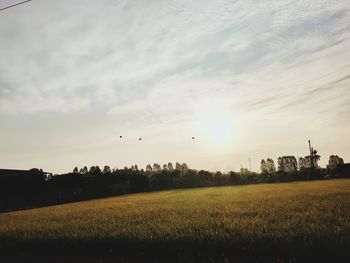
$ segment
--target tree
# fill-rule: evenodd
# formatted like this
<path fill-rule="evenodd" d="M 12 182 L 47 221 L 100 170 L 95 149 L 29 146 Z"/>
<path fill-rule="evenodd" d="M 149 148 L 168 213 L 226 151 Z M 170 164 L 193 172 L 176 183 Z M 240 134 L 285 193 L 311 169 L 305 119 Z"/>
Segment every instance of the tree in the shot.
<path fill-rule="evenodd" d="M 321 160 L 320 159 L 320 155 L 317 154 L 317 150 L 312 147 L 311 146 L 311 142 L 312 141 L 308 140 L 309 146 L 310 156 L 309 154 L 311 169 L 319 167 L 318 166 L 317 161 Z"/>
<path fill-rule="evenodd" d="M 169 162 L 168 165 L 168 170 L 169 172 L 173 172 L 174 170 L 173 166 L 171 162 Z"/>
<path fill-rule="evenodd" d="M 284 163 L 282 157 L 278 157 L 277 161 L 278 167 L 278 171 L 284 171 L 285 167 L 284 169 Z"/>
<path fill-rule="evenodd" d="M 29 171 L 34 172 L 41 172 L 42 170 L 43 169 L 36 168 L 33 168 L 29 169 Z"/>
<path fill-rule="evenodd" d="M 212 176 L 212 175 L 209 171 L 201 170 L 198 173 L 199 180 L 199 184 L 202 185 L 207 185 L 210 180 Z"/>
<path fill-rule="evenodd" d="M 188 170 L 186 174 L 180 174 L 182 175 L 181 178 L 183 178 L 184 185 L 188 187 L 189 186 L 196 186 L 197 184 L 198 178 L 198 174 L 196 170 Z"/>
<path fill-rule="evenodd" d="M 249 174 L 250 170 L 249 172 L 248 168 L 245 168 L 241 167 L 240 170 L 240 174 L 243 175 Z"/>
<path fill-rule="evenodd" d="M 306 169 L 315 168 L 319 167 L 317 162 L 320 160 L 320 155 L 317 154 L 317 150 L 312 150 L 312 155 L 304 156 L 306 157 L 300 157 L 299 160 L 299 169 Z"/>
<path fill-rule="evenodd" d="M 100 170 L 99 166 L 91 166 L 89 171 L 89 175 L 90 174 L 94 176 L 97 176 L 101 174 L 101 168 Z"/>
<path fill-rule="evenodd" d="M 293 172 L 297 171 L 297 161 L 295 157 L 296 156 L 283 156 L 278 158 L 278 169 L 279 171 L 288 172 Z"/>
<path fill-rule="evenodd" d="M 110 166 L 106 165 L 105 165 L 102 172 L 104 174 L 110 174 L 111 173 L 111 169 Z"/>
<path fill-rule="evenodd" d="M 300 157 L 298 162 L 299 166 L 300 171 L 301 170 L 309 168 L 311 168 L 311 164 L 309 156 L 305 156 L 307 157 L 302 158 L 304 157 Z"/>
<path fill-rule="evenodd" d="M 224 183 L 224 176 L 221 171 L 217 171 L 214 176 L 215 180 L 215 183 L 218 185 L 220 185 Z"/>
<path fill-rule="evenodd" d="M 236 184 L 240 182 L 241 177 L 240 174 L 233 171 L 230 171 L 229 173 L 230 183 Z"/>
<path fill-rule="evenodd" d="M 176 162 L 175 169 L 176 170 L 180 172 L 182 172 L 182 165 L 180 163 Z"/>
<path fill-rule="evenodd" d="M 318 163 L 317 162 L 321 159 L 320 155 L 317 154 L 317 150 L 314 149 L 313 152 L 313 156 L 312 154 L 313 158 L 313 161 L 314 167 L 318 167 Z"/>
<path fill-rule="evenodd" d="M 153 165 L 153 170 L 152 168 L 153 172 L 157 172 L 157 173 L 161 172 L 161 166 L 159 164 L 155 163 Z"/>
<path fill-rule="evenodd" d="M 73 170 L 74 175 L 75 174 L 78 174 L 79 172 L 78 167 L 75 167 Z"/>
<path fill-rule="evenodd" d="M 267 167 L 267 171 L 268 173 L 272 173 L 276 172 L 276 169 L 274 161 L 270 158 L 267 158 L 266 163 Z"/>
<path fill-rule="evenodd" d="M 268 171 L 267 163 L 266 163 L 264 159 L 262 159 L 260 165 L 260 169 L 262 174 L 266 174 Z"/>
<path fill-rule="evenodd" d="M 340 165 L 344 164 L 344 162 L 342 158 L 337 155 L 331 155 L 329 158 L 328 164 L 327 168 L 332 169 L 334 169 Z"/>
<path fill-rule="evenodd" d="M 138 167 L 136 163 L 135 165 L 132 165 L 131 168 L 132 171 L 138 171 Z"/>
<path fill-rule="evenodd" d="M 183 163 L 182 166 L 182 174 L 185 175 L 188 171 L 189 169 L 186 163 Z"/>
<path fill-rule="evenodd" d="M 152 167 L 149 163 L 146 167 L 146 171 L 147 173 L 151 173 L 152 171 Z"/>

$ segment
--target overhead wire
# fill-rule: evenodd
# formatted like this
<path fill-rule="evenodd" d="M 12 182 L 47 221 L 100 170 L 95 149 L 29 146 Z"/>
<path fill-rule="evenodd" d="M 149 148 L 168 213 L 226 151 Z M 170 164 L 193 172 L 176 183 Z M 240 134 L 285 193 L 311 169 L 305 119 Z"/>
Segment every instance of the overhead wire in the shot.
<path fill-rule="evenodd" d="M 27 0 L 25 1 L 24 1 L 14 4 L 1 8 L 0 7 L 0 12 L 5 10 L 8 9 L 9 9 L 16 6 L 27 3 L 33 0 Z"/>

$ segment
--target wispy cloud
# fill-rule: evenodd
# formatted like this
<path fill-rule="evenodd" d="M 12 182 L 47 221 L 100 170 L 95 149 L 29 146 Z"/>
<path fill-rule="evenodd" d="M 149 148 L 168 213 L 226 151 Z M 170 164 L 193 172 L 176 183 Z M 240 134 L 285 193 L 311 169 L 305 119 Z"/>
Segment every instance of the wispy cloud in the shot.
<path fill-rule="evenodd" d="M 290 120 L 321 119 L 342 127 L 349 117 L 350 91 L 349 87 L 350 55 L 350 6 L 348 0 L 278 1 L 156 1 L 76 1 L 42 1 L 38 0 L 0 14 L 0 116 L 12 116 L 53 112 L 65 114 L 73 112 L 83 115 L 94 111 L 100 113 L 94 117 L 122 123 L 128 129 L 138 130 L 143 127 L 153 127 L 155 133 L 172 125 L 184 124 L 198 119 L 197 108 L 209 98 L 224 105 L 234 114 L 257 120 L 266 118 L 273 122 L 281 121 L 281 116 Z"/>

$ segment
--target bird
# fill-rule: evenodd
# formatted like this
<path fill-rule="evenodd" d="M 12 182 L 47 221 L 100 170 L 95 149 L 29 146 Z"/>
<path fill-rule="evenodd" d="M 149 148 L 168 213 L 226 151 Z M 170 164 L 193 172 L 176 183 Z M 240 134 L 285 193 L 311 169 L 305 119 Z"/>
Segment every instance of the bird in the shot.
<path fill-rule="evenodd" d="M 120 136 L 121 139 L 123 136 Z"/>
<path fill-rule="evenodd" d="M 138 138 L 139 141 L 143 140 L 142 139 L 142 137 Z"/>
<path fill-rule="evenodd" d="M 196 137 L 192 137 L 193 141 L 195 138 Z"/>

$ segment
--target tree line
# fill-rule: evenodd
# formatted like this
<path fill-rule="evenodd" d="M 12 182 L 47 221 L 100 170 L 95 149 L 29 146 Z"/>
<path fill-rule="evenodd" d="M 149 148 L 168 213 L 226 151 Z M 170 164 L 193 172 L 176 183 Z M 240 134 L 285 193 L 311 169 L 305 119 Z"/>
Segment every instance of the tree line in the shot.
<path fill-rule="evenodd" d="M 106 164 L 102 169 L 96 165 L 89 168 L 85 166 L 81 168 L 75 167 L 72 172 L 60 175 L 48 176 L 42 170 L 36 169 L 31 170 L 38 176 L 26 177 L 0 177 L 0 210 L 16 207 L 22 207 L 44 205 L 109 196 L 131 193 L 183 188 L 249 184 L 258 183 L 270 183 L 321 179 L 331 172 L 335 175 L 344 162 L 339 156 L 331 155 L 327 168 L 320 168 L 317 163 L 320 157 L 309 158 L 305 157 L 297 159 L 293 156 L 282 156 L 277 159 L 277 168 L 272 158 L 261 160 L 260 167 L 261 173 L 254 172 L 242 167 L 239 172 L 231 171 L 226 173 L 192 169 L 185 163 L 177 162 L 174 166 L 170 162 L 163 165 L 156 163 L 152 165 L 148 164 L 145 169 L 139 169 L 137 165 L 120 169 L 113 169 Z M 311 159 L 314 165 L 310 165 Z"/>
<path fill-rule="evenodd" d="M 277 159 L 277 169 L 273 159 L 269 158 L 261 160 L 260 167 L 261 172 L 259 173 L 243 168 L 238 172 L 231 171 L 226 173 L 201 170 L 190 169 L 186 163 L 182 163 L 176 162 L 175 167 L 171 162 L 161 165 L 157 163 L 147 165 L 145 169 L 139 169 L 137 165 L 133 165 L 122 169 L 112 169 L 107 165 L 102 169 L 98 166 L 91 166 L 89 170 L 86 166 L 82 168 L 74 167 L 73 172 L 62 176 L 69 176 L 89 180 L 94 183 L 89 188 L 94 188 L 99 187 L 100 191 L 89 189 L 90 192 L 98 192 L 115 194 L 136 192 L 195 187 L 214 186 L 257 183 L 268 183 L 320 179 L 331 173 L 336 174 L 337 168 L 344 163 L 343 159 L 335 155 L 330 156 L 327 168 L 321 168 L 318 164 L 320 157 L 315 150 L 313 156 L 300 157 L 298 161 L 295 156 L 282 156 Z M 54 177 L 53 181 L 63 177 L 61 176 Z"/>

